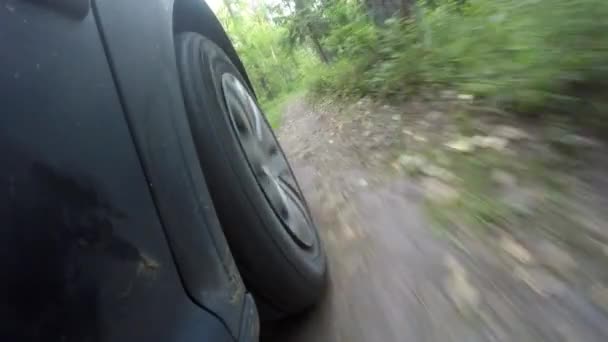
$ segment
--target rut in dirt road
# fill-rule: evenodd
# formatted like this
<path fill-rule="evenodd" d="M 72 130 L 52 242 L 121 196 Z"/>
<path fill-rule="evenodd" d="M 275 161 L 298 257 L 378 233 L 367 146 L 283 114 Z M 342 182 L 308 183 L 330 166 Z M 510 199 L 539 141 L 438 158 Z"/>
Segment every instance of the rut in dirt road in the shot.
<path fill-rule="evenodd" d="M 406 341 L 607 341 L 606 314 L 585 297 L 550 273 L 531 265 L 506 264 L 490 247 L 465 248 L 437 234 L 431 227 L 425 207 L 425 197 L 419 183 L 392 171 L 389 166 L 395 150 L 403 143 L 401 139 L 404 124 L 400 117 L 383 108 L 345 115 L 324 109 L 314 109 L 301 98 L 288 106 L 278 136 L 290 160 L 322 234 L 329 258 L 330 284 L 326 297 L 320 306 L 304 317 L 263 327 L 263 341 L 325 341 L 329 342 Z M 369 115 L 374 116 L 370 126 Z"/>

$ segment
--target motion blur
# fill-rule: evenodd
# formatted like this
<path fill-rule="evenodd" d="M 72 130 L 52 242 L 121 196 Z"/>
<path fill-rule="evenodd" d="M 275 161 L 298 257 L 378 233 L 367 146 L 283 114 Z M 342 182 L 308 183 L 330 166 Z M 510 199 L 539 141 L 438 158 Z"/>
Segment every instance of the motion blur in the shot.
<path fill-rule="evenodd" d="M 601 0 L 428 0 L 424 1 L 280 0 L 257 2 L 225 0 L 217 10 L 249 72 L 260 100 L 289 157 L 323 233 L 330 260 L 331 286 L 323 304 L 296 322 L 282 322 L 262 327 L 267 341 L 606 341 L 608 337 L 608 234 L 606 206 L 608 202 L 607 112 L 608 46 L 604 38 L 608 28 L 608 2 Z"/>

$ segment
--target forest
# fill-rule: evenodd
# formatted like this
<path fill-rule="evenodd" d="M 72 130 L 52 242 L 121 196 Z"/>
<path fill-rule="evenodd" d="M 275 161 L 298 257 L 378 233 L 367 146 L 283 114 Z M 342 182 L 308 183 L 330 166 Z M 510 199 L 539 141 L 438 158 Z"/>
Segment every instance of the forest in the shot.
<path fill-rule="evenodd" d="M 608 74 L 608 19 L 608 1 L 602 0 L 290 0 L 260 1 L 225 0 L 218 14 L 229 33 L 252 78 L 256 92 L 272 124 L 278 125 L 279 106 L 293 93 L 306 92 L 319 96 L 346 99 L 368 97 L 383 101 L 405 101 L 410 96 L 421 93 L 432 94 L 448 89 L 474 98 L 493 108 L 531 117 L 558 116 L 596 126 L 604 126 L 608 120 L 603 119 L 608 106 L 604 98 Z"/>

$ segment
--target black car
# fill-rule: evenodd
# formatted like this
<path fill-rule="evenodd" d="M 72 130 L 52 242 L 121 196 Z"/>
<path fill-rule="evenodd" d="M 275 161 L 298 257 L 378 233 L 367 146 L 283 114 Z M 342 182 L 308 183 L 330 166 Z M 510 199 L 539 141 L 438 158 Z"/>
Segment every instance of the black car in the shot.
<path fill-rule="evenodd" d="M 149 341 L 255 341 L 259 333 L 259 319 L 276 319 L 308 309 L 321 297 L 327 278 L 326 259 L 311 215 L 288 163 L 255 98 L 247 73 L 219 22 L 202 0 L 2 0 L 0 8 L 0 85 L 2 100 L 0 131 L 0 190 L 1 272 L 0 341 Z"/>

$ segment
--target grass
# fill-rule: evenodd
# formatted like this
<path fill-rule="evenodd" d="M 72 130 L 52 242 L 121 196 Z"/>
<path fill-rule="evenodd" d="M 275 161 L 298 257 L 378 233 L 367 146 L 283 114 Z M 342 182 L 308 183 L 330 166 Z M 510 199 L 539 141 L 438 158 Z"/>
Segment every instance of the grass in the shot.
<path fill-rule="evenodd" d="M 473 152 L 465 154 L 455 152 L 450 154 L 450 170 L 459 178 L 455 185 L 461 194 L 455 202 L 440 204 L 430 201 L 426 201 L 427 212 L 436 229 L 445 230 L 464 228 L 477 233 L 489 233 L 496 229 L 519 230 L 545 229 L 551 234 L 562 237 L 569 236 L 564 240 L 573 241 L 584 240 L 586 236 L 580 234 L 580 224 L 570 216 L 575 212 L 568 200 L 572 189 L 561 180 L 571 170 L 567 165 L 568 156 L 563 156 L 561 162 L 547 164 L 540 155 L 529 146 L 525 145 L 516 149 L 514 155 L 490 149 L 478 149 Z M 492 170 L 500 170 L 515 177 L 517 186 L 503 189 L 492 178 Z M 507 201 L 503 191 L 533 191 L 523 196 L 535 196 L 532 198 L 521 198 L 521 202 L 515 199 Z M 534 141 L 527 144 L 540 144 L 544 142 Z"/>
<path fill-rule="evenodd" d="M 514 211 L 501 200 L 494 183 L 491 178 L 491 170 L 495 168 L 505 170 L 502 166 L 509 163 L 506 156 L 497 156 L 500 152 L 489 150 L 482 151 L 478 150 L 469 155 L 456 153 L 451 157 L 452 163 L 450 170 L 455 173 L 460 180 L 458 186 L 460 193 L 459 198 L 452 203 L 441 205 L 430 202 L 428 210 L 432 218 L 438 226 L 447 227 L 454 219 L 478 232 L 484 232 L 490 227 L 508 224 Z"/>
<path fill-rule="evenodd" d="M 326 42 L 338 52 L 337 61 L 326 67 L 318 68 L 318 78 L 311 90 L 331 96 L 370 96 L 384 98 L 407 98 L 410 93 L 429 88 L 451 88 L 484 100 L 488 103 L 512 112 L 541 116 L 548 112 L 556 112 L 568 117 L 605 118 L 606 101 L 591 97 L 606 86 L 608 51 L 603 34 L 608 28 L 608 22 L 602 19 L 608 14 L 608 3 L 604 0 L 471 0 L 463 1 L 437 0 L 419 2 L 419 13 L 413 18 L 394 20 L 381 27 L 374 27 L 364 15 L 355 18 L 345 27 L 331 34 Z"/>
<path fill-rule="evenodd" d="M 286 106 L 292 101 L 299 97 L 303 96 L 305 94 L 305 90 L 301 89 L 298 89 L 291 92 L 282 95 L 272 100 L 268 101 L 262 101 L 261 105 L 263 109 L 267 119 L 271 126 L 275 130 L 279 128 L 282 121 L 282 116 L 286 110 Z"/>

